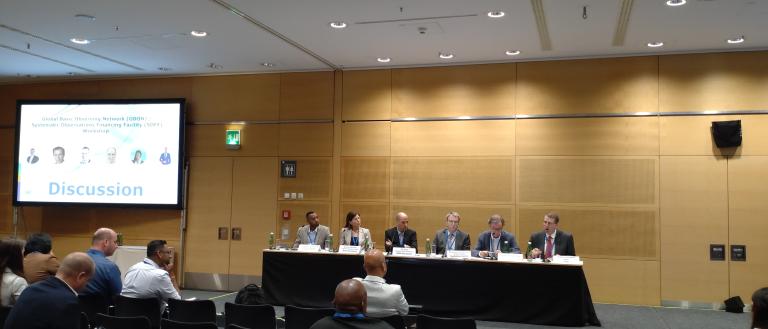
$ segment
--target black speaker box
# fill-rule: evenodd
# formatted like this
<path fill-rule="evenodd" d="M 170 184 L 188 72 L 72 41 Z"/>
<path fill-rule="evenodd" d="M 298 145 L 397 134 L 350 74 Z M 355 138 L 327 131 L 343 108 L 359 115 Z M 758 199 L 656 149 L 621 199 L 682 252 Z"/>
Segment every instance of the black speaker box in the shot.
<path fill-rule="evenodd" d="M 724 302 L 726 306 L 726 310 L 727 312 L 736 313 L 743 313 L 743 309 L 745 305 L 739 296 L 735 296 L 727 299 Z"/>
<path fill-rule="evenodd" d="M 715 143 L 718 148 L 735 147 L 740 146 L 742 142 L 742 137 L 741 120 L 735 120 L 733 121 L 716 121 L 712 122 L 711 131 Z"/>

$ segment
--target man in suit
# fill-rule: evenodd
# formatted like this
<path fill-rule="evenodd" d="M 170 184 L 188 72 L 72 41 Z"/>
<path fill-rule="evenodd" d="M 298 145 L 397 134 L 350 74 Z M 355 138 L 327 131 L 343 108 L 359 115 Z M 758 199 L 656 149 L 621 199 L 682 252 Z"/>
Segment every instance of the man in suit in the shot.
<path fill-rule="evenodd" d="M 366 278 L 354 278 L 363 284 L 367 293 L 367 310 L 366 315 L 379 318 L 395 315 L 406 315 L 409 310 L 409 305 L 399 284 L 387 284 L 384 278 L 387 272 L 387 268 L 384 254 L 379 250 L 375 249 L 368 252 L 364 255 L 364 268 L 367 274 Z"/>
<path fill-rule="evenodd" d="M 503 217 L 497 214 L 493 214 L 488 220 L 489 229 L 479 235 L 477 244 L 475 248 L 472 252 L 473 256 L 480 257 L 487 257 L 491 255 L 498 255 L 499 252 L 508 252 L 519 253 L 519 247 L 514 235 L 503 230 L 503 227 L 505 222 Z"/>
<path fill-rule="evenodd" d="M 402 212 L 398 212 L 395 217 L 396 222 L 396 226 L 390 229 L 385 231 L 385 249 L 387 252 L 391 252 L 393 247 L 404 247 L 415 248 L 418 253 L 417 232 L 407 227 L 409 222 L 407 213 Z"/>
<path fill-rule="evenodd" d="M 446 216 L 446 228 L 437 231 L 434 238 L 435 252 L 437 254 L 446 254 L 448 250 L 469 250 L 471 246 L 470 238 L 468 234 L 458 230 L 461 218 L 458 212 L 449 212 Z"/>
<path fill-rule="evenodd" d="M 574 240 L 572 234 L 558 229 L 559 219 L 559 215 L 553 211 L 544 216 L 543 227 L 543 231 L 537 232 L 532 234 L 529 241 L 533 247 L 530 258 L 538 258 L 542 256 L 546 259 L 551 259 L 553 255 L 576 256 L 575 251 Z"/>
<path fill-rule="evenodd" d="M 292 248 L 297 248 L 301 244 L 307 244 L 320 245 L 322 249 L 326 248 L 325 244 L 326 240 L 330 233 L 328 227 L 319 224 L 319 217 L 314 211 L 310 211 L 305 214 L 307 224 L 299 228 L 296 235 L 296 239 Z"/>
<path fill-rule="evenodd" d="M 50 235 L 43 233 L 36 233 L 29 236 L 24 248 L 24 274 L 25 278 L 29 284 L 44 280 L 56 274 L 60 265 L 58 258 L 52 252 L 52 244 Z"/>
<path fill-rule="evenodd" d="M 29 155 L 26 159 L 26 162 L 30 164 L 34 164 L 38 162 L 39 161 L 39 157 L 36 155 L 35 154 L 35 149 L 31 147 Z"/>
<path fill-rule="evenodd" d="M 311 326 L 310 329 L 337 329 L 341 328 L 358 329 L 394 329 L 390 325 L 380 319 L 370 318 L 365 316 L 367 308 L 367 294 L 364 286 L 360 281 L 352 279 L 347 279 L 338 284 L 336 288 L 333 303 L 336 309 L 336 313 L 331 316 L 324 317 Z"/>
<path fill-rule="evenodd" d="M 80 308 L 78 301 L 77 292 L 84 288 L 95 270 L 95 265 L 87 254 L 80 252 L 76 252 L 66 256 L 62 261 L 56 275 L 28 287 L 24 290 L 15 305 L 10 312 L 4 325 L 4 329 L 16 329 L 20 328 L 31 329 L 68 329 L 79 328 Z"/>

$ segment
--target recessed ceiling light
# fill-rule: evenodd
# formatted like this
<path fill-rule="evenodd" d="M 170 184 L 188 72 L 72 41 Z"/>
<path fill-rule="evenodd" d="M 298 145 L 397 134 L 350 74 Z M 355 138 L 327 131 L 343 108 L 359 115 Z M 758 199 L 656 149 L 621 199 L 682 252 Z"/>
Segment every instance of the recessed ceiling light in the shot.
<path fill-rule="evenodd" d="M 213 69 L 219 70 L 223 68 L 223 66 L 212 62 L 206 67 Z"/>
<path fill-rule="evenodd" d="M 404 118 L 403 119 L 403 120 L 408 121 L 414 121 L 417 119 L 414 117 L 406 117 Z"/>
<path fill-rule="evenodd" d="M 661 47 L 665 44 L 662 42 L 651 42 L 647 43 L 647 45 L 648 47 L 655 48 Z"/>
<path fill-rule="evenodd" d="M 743 43 L 745 40 L 746 39 L 742 36 L 738 36 L 740 37 L 730 38 L 732 39 L 727 39 L 727 43 L 730 44 L 736 44 Z"/>
<path fill-rule="evenodd" d="M 89 40 L 84 38 L 71 38 L 70 41 L 74 43 L 83 45 L 88 44 L 92 41 Z"/>
<path fill-rule="evenodd" d="M 667 6 L 673 6 L 671 7 L 681 6 L 687 3 L 687 0 L 667 0 L 666 3 Z"/>
<path fill-rule="evenodd" d="M 487 13 L 488 17 L 495 18 L 500 18 L 504 16 L 505 16 L 505 12 L 501 11 L 491 11 Z"/>
<path fill-rule="evenodd" d="M 167 71 L 171 71 L 171 69 L 167 67 L 158 67 L 157 69 L 160 71 L 167 72 Z"/>
<path fill-rule="evenodd" d="M 507 50 L 505 53 L 506 55 L 511 56 L 515 56 L 520 54 L 521 52 L 518 50 Z"/>
<path fill-rule="evenodd" d="M 207 36 L 207 32 L 203 31 L 200 31 L 194 30 L 190 32 L 190 36 L 191 35 L 195 37 L 203 37 Z"/>
<path fill-rule="evenodd" d="M 442 59 L 450 59 L 454 58 L 454 55 L 451 53 L 441 53 L 443 52 L 439 53 L 439 57 Z"/>
<path fill-rule="evenodd" d="M 268 62 L 265 62 L 261 63 L 262 66 L 267 67 L 273 67 L 276 65 L 273 63 Z"/>
<path fill-rule="evenodd" d="M 470 116 L 459 116 L 458 119 L 463 120 L 468 120 L 473 118 Z"/>
<path fill-rule="evenodd" d="M 347 25 L 345 22 L 341 21 L 334 21 L 329 23 L 329 25 L 333 28 L 338 29 L 342 29 L 348 26 Z"/>
<path fill-rule="evenodd" d="M 379 57 L 378 56 L 377 61 L 383 63 L 387 63 L 391 61 L 391 58 L 387 57 Z"/>

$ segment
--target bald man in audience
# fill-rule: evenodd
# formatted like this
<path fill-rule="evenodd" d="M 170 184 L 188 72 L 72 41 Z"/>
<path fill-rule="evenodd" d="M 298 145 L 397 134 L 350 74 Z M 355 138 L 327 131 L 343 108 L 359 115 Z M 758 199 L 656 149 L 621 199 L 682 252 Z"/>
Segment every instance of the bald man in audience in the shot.
<path fill-rule="evenodd" d="M 92 259 L 87 254 L 80 252 L 75 252 L 64 257 L 55 276 L 50 277 L 26 288 L 22 293 L 15 305 L 11 310 L 5 323 L 4 329 L 73 329 L 80 328 L 80 308 L 77 295 L 86 285 L 95 270 L 95 265 Z"/>
<path fill-rule="evenodd" d="M 92 296 L 100 298 L 108 305 L 113 304 L 113 300 L 115 296 L 120 294 L 122 289 L 121 273 L 117 265 L 106 257 L 112 256 L 117 249 L 117 235 L 114 230 L 107 228 L 100 228 L 93 234 L 91 247 L 87 252 L 96 265 L 96 270 L 94 275 L 82 293 L 83 296 Z"/>
<path fill-rule="evenodd" d="M 366 317 L 365 315 L 367 307 L 367 296 L 365 288 L 359 280 L 349 279 L 343 281 L 337 285 L 333 302 L 336 309 L 336 314 L 318 320 L 310 329 L 336 329 L 340 328 L 345 329 L 394 329 L 390 325 L 383 321 L 378 319 Z"/>
<path fill-rule="evenodd" d="M 354 278 L 363 283 L 367 293 L 368 298 L 366 315 L 380 318 L 398 314 L 405 315 L 409 312 L 409 305 L 399 284 L 387 284 L 384 278 L 387 271 L 387 267 L 384 254 L 379 250 L 375 249 L 366 253 L 364 257 L 364 267 L 367 274 L 366 278 Z"/>

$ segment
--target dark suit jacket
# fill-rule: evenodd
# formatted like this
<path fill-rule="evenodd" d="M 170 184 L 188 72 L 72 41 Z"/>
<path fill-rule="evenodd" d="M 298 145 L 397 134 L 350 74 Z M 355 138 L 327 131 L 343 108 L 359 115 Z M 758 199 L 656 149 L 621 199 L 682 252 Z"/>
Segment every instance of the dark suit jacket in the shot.
<path fill-rule="evenodd" d="M 478 236 L 477 244 L 475 248 L 472 252 L 473 257 L 478 255 L 480 251 L 489 251 L 491 244 L 491 231 L 489 230 L 482 233 Z M 510 245 L 511 252 L 519 252 L 519 246 L 513 234 L 502 230 L 500 237 L 499 245 L 499 249 L 502 249 L 505 241 Z"/>
<path fill-rule="evenodd" d="M 409 229 L 406 230 L 403 235 L 403 244 L 400 244 L 398 232 L 397 226 L 385 231 L 385 242 L 388 240 L 392 241 L 392 247 L 403 247 L 404 244 L 416 249 L 418 253 L 418 248 L 417 235 L 416 231 Z M 390 247 L 386 247 L 385 243 L 385 248 L 387 252 L 390 252 L 392 248 Z"/>
<path fill-rule="evenodd" d="M 387 323 L 382 320 L 368 317 L 362 319 L 346 318 L 334 318 L 334 316 L 328 316 L 321 319 L 311 326 L 310 329 L 394 329 Z"/>
<path fill-rule="evenodd" d="M 4 329 L 79 329 L 80 309 L 77 296 L 73 292 L 63 281 L 53 275 L 45 280 L 29 286 L 23 291 L 7 318 Z"/>
<path fill-rule="evenodd" d="M 574 240 L 572 234 L 568 232 L 560 230 L 556 230 L 554 242 L 554 249 L 555 253 L 552 255 L 575 256 L 575 251 Z M 532 248 L 539 248 L 543 255 L 544 250 L 546 235 L 544 231 L 539 231 L 531 235 L 529 242 L 531 242 Z"/>
<path fill-rule="evenodd" d="M 468 250 L 471 248 L 471 244 L 469 235 L 459 230 L 455 231 L 455 250 Z M 446 233 L 447 229 L 437 230 L 434 240 L 435 248 L 435 254 L 445 254 L 446 243 L 447 243 L 446 237 Z"/>

